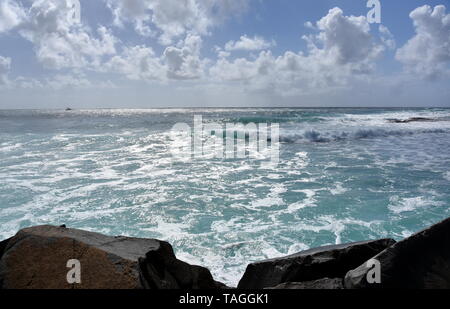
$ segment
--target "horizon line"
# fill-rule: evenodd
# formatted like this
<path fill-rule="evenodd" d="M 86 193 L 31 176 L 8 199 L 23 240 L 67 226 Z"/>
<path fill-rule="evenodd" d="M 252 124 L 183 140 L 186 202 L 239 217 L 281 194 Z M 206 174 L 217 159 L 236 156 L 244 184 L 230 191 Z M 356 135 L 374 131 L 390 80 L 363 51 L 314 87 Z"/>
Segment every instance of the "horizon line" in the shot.
<path fill-rule="evenodd" d="M 291 106 L 284 106 L 280 107 L 270 106 L 263 107 L 259 106 L 243 107 L 225 107 L 221 106 L 217 107 L 213 107 L 209 106 L 210 107 L 96 107 L 88 108 L 65 107 L 35 108 L 0 108 L 0 110 L 6 111 L 23 110 L 62 110 L 66 111 L 67 108 L 71 108 L 68 112 L 72 111 L 93 110 L 118 110 L 122 109 L 135 110 L 148 110 L 155 109 L 159 110 L 182 109 L 327 109 L 325 108 L 334 109 L 346 109 L 350 108 L 355 109 L 401 109 L 405 108 L 412 109 L 450 109 L 450 106 L 388 106 L 370 106 L 366 107 L 356 106 L 316 106 L 318 107 L 310 106 L 301 107 Z"/>

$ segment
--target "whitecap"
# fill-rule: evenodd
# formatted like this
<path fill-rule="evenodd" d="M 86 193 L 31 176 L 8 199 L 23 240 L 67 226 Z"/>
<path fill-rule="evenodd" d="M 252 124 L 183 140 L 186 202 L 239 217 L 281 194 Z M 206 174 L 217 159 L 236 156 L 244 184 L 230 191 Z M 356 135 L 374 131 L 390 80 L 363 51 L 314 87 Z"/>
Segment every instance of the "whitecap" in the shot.
<path fill-rule="evenodd" d="M 309 207 L 313 207 L 317 206 L 316 204 L 317 200 L 314 198 L 317 190 L 306 189 L 304 190 L 295 190 L 296 193 L 302 193 L 306 196 L 303 200 L 293 203 L 288 206 L 288 212 L 294 212 L 301 209 Z"/>
<path fill-rule="evenodd" d="M 396 214 L 400 214 L 406 212 L 411 212 L 416 210 L 423 209 L 430 207 L 442 206 L 444 203 L 436 201 L 432 198 L 423 197 L 405 198 L 400 198 L 397 196 L 390 198 L 389 210 Z"/>
<path fill-rule="evenodd" d="M 336 187 L 329 190 L 332 195 L 340 195 L 345 193 L 349 190 L 348 189 L 343 187 L 342 183 L 336 183 Z"/>
<path fill-rule="evenodd" d="M 443 176 L 445 179 L 450 181 L 450 171 L 446 172 L 445 172 Z"/>

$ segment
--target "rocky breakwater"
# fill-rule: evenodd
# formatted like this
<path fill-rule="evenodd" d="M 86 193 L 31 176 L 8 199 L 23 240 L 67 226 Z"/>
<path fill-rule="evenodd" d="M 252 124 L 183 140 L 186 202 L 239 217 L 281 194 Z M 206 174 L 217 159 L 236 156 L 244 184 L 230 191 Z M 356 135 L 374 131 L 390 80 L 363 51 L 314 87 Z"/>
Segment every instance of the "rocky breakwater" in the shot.
<path fill-rule="evenodd" d="M 367 280 L 368 274 L 371 270 L 365 262 L 357 268 L 346 273 L 344 284 L 346 288 L 351 289 L 382 288 L 395 289 L 399 288 L 414 289 L 450 289 L 450 218 L 437 224 L 391 246 L 372 258 L 380 263 L 380 284 L 369 284 Z"/>
<path fill-rule="evenodd" d="M 69 289 L 73 288 L 88 289 L 214 289 L 224 286 L 214 281 L 209 270 L 203 267 L 190 265 L 177 259 L 170 244 L 159 240 L 122 237 L 112 237 L 90 232 L 62 227 L 46 226 L 39 226 L 21 230 L 13 237 L 0 243 L 0 288 L 7 289 Z M 66 263 L 71 260 L 79 261 L 81 268 L 81 283 L 69 284 L 67 277 L 69 270 Z"/>
<path fill-rule="evenodd" d="M 239 288 L 247 289 L 262 288 L 285 289 L 373 289 L 377 288 L 402 289 L 450 289 L 450 218 L 397 243 L 393 239 L 388 239 L 325 247 L 306 251 L 291 256 L 254 263 L 249 265 L 239 284 Z"/>
<path fill-rule="evenodd" d="M 343 279 L 348 271 L 352 270 L 382 251 L 395 243 L 393 239 L 380 239 L 382 240 L 368 241 L 324 247 L 309 250 L 285 257 L 253 263 L 249 265 L 243 277 L 239 283 L 238 288 L 243 289 L 285 288 L 292 289 L 343 289 Z"/>
<path fill-rule="evenodd" d="M 122 237 L 110 237 L 95 233 L 62 227 L 46 226 L 39 226 L 19 231 L 15 236 L 0 243 L 0 288 L 9 289 L 40 288 L 78 288 L 83 289 L 100 288 L 123 289 L 224 289 L 226 286 L 214 280 L 209 270 L 203 267 L 191 265 L 177 259 L 170 244 L 159 240 Z M 385 239 L 322 247 L 301 252 L 290 256 L 253 263 L 249 265 L 238 286 L 241 289 L 355 289 L 378 288 L 450 288 L 450 218 L 397 243 L 391 239 Z M 69 283 L 67 279 L 68 270 L 67 265 L 68 260 L 78 260 L 81 266 L 81 283 Z M 376 282 L 369 280 L 373 273 L 379 271 Z"/>

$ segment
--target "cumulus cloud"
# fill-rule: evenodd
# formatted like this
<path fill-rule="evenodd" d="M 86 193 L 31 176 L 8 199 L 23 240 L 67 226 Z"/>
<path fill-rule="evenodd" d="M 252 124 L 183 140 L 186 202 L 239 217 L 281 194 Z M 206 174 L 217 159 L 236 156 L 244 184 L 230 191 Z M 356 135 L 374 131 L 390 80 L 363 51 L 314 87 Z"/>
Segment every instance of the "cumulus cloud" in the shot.
<path fill-rule="evenodd" d="M 114 88 L 117 86 L 109 80 L 94 81 L 86 76 L 84 73 L 77 73 L 75 74 L 72 73 L 68 74 L 52 74 L 46 78 L 38 79 L 21 76 L 10 82 L 16 88 L 34 90 L 38 89 L 42 90 L 42 89 L 46 90 L 50 89 L 54 90 L 81 89 L 99 89 Z"/>
<path fill-rule="evenodd" d="M 261 37 L 255 36 L 253 38 L 249 38 L 249 37 L 245 35 L 240 37 L 240 40 L 236 41 L 229 41 L 225 46 L 225 50 L 228 51 L 234 51 L 238 50 L 251 51 L 262 50 L 270 48 L 276 45 L 277 44 L 273 41 L 270 42 Z"/>
<path fill-rule="evenodd" d="M 310 36 L 304 37 L 308 42 L 313 53 L 322 53 L 328 57 L 333 62 L 337 64 L 366 63 L 376 58 L 383 50 L 382 46 L 375 44 L 372 36 L 370 33 L 370 25 L 364 16 L 354 17 L 356 16 L 345 16 L 340 8 L 332 8 L 327 15 L 317 22 L 317 27 L 320 31 L 318 35 L 314 37 Z M 323 48 L 317 46 L 315 42 L 316 40 Z"/>
<path fill-rule="evenodd" d="M 379 27 L 379 31 L 381 40 L 385 45 L 387 47 L 392 50 L 394 50 L 396 47 L 396 43 L 395 39 L 393 35 L 387 27 L 383 25 L 380 25 Z"/>
<path fill-rule="evenodd" d="M 293 94 L 306 93 L 310 91 L 320 91 L 332 88 L 345 86 L 350 79 L 366 75 L 373 71 L 375 61 L 380 55 L 384 49 L 383 45 L 376 43 L 370 32 L 370 26 L 365 17 L 345 16 L 340 8 L 334 8 L 324 17 L 317 22 L 313 28 L 317 30 L 318 34 L 303 37 L 308 45 L 307 53 L 296 53 L 289 51 L 283 55 L 276 57 L 269 51 L 263 51 L 254 59 L 241 58 L 230 60 L 222 56 L 210 70 L 210 76 L 223 81 L 243 81 L 252 89 L 271 89 L 282 94 Z"/>
<path fill-rule="evenodd" d="M 144 46 L 136 46 L 132 47 L 126 47 L 121 54 L 115 56 L 104 66 L 108 71 L 123 74 L 128 78 L 132 80 L 162 80 L 165 70 L 160 60 L 151 48 Z"/>
<path fill-rule="evenodd" d="M 238 1 L 232 0 L 105 0 L 108 6 L 113 13 L 116 26 L 122 26 L 126 22 L 134 24 L 136 31 L 142 35 L 151 36 L 158 34 L 160 43 L 164 45 L 171 45 L 175 39 L 190 33 L 200 35 L 204 35 L 208 33 L 208 29 L 223 20 L 224 16 L 228 16 L 234 13 L 244 11 L 249 0 Z"/>
<path fill-rule="evenodd" d="M 0 0 L 0 33 L 9 31 L 19 25 L 25 20 L 26 16 L 25 12 L 22 6 L 17 1 L 9 0 Z"/>
<path fill-rule="evenodd" d="M 202 41 L 201 36 L 188 34 L 185 39 L 178 42 L 178 44 L 167 47 L 160 56 L 156 55 L 153 49 L 144 45 L 140 45 L 132 47 L 125 47 L 121 53 L 113 57 L 102 66 L 102 71 L 123 74 L 129 79 L 134 80 L 155 81 L 166 82 L 170 80 L 187 80 L 198 79 L 204 76 L 205 67 L 209 61 L 201 58 L 200 52 Z"/>
<path fill-rule="evenodd" d="M 8 76 L 10 69 L 11 63 L 11 59 L 9 58 L 0 56 L 0 85 L 3 85 L 8 84 L 9 80 L 8 81 Z"/>
<path fill-rule="evenodd" d="M 111 82 L 109 81 L 93 82 L 86 77 L 82 74 L 74 75 L 70 75 L 59 74 L 47 79 L 42 86 L 47 88 L 49 87 L 55 90 L 74 89 L 100 89 L 113 88 L 116 86 Z"/>
<path fill-rule="evenodd" d="M 164 53 L 164 58 L 167 65 L 167 77 L 170 79 L 183 80 L 200 78 L 203 74 L 204 68 L 206 64 L 206 60 L 200 60 L 200 51 L 202 43 L 202 39 L 196 35 L 188 35 L 180 48 L 174 47 L 168 47 Z"/>
<path fill-rule="evenodd" d="M 52 78 L 47 80 L 47 85 L 53 89 L 57 90 L 67 88 L 87 88 L 91 86 L 91 82 L 87 79 L 83 77 L 81 77 L 70 75 L 62 75 L 58 74 Z"/>
<path fill-rule="evenodd" d="M 20 32 L 23 36 L 34 44 L 37 58 L 45 67 L 53 69 L 74 68 L 85 68 L 94 67 L 99 64 L 102 56 L 114 54 L 116 40 L 109 30 L 103 26 L 99 27 L 96 32 L 96 36 L 91 32 L 89 28 L 73 18 L 73 4 L 71 0 L 35 0 L 30 8 L 27 23 L 22 26 Z"/>
<path fill-rule="evenodd" d="M 166 82 L 170 80 L 187 80 L 198 79 L 204 76 L 205 67 L 209 60 L 202 59 L 200 53 L 202 42 L 201 37 L 196 35 L 187 35 L 186 38 L 175 45 L 167 47 L 164 51 L 161 56 L 157 56 L 152 48 L 143 45 L 131 47 L 125 47 L 121 53 L 111 58 L 103 67 L 104 71 L 113 72 L 123 74 L 129 79 L 134 80 L 157 81 Z"/>
<path fill-rule="evenodd" d="M 274 69 L 276 60 L 270 51 L 262 51 L 255 60 L 249 60 L 245 58 L 239 58 L 234 60 L 230 60 L 225 58 L 220 58 L 214 66 L 210 70 L 210 77 L 227 81 L 247 81 L 268 75 L 268 71 Z"/>
<path fill-rule="evenodd" d="M 54 77 L 38 80 L 22 78 L 8 79 L 12 59 L 0 57 L 0 84 L 16 85 L 25 88 L 45 88 L 56 89 L 93 87 L 89 83 L 91 70 L 109 76 L 113 73 L 131 80 L 165 83 L 183 80 L 198 80 L 198 83 L 189 83 L 189 87 L 197 85 L 203 89 L 214 89 L 217 85 L 227 93 L 227 87 L 236 85 L 242 93 L 268 91 L 284 95 L 307 95 L 353 87 L 372 81 L 376 62 L 385 49 L 395 50 L 396 44 L 394 37 L 387 27 L 380 25 L 377 32 L 371 32 L 370 25 L 364 16 L 347 16 L 340 8 L 334 8 L 318 21 L 304 24 L 310 34 L 302 37 L 308 47 L 303 51 L 287 51 L 279 55 L 269 50 L 277 44 L 259 36 L 232 37 L 223 47 L 216 47 L 217 57 L 205 58 L 202 54 L 202 46 L 212 29 L 226 18 L 246 9 L 249 1 L 223 0 L 104 0 L 113 13 L 115 26 L 130 27 L 147 38 L 139 38 L 140 43 L 127 45 L 114 36 L 115 27 L 108 28 L 101 25 L 92 29 L 86 24 L 71 18 L 73 0 L 30 0 L 26 2 L 7 0 L 0 0 L 0 33 L 11 31 L 33 43 L 37 60 L 46 68 L 53 69 Z M 396 57 L 409 70 L 431 78 L 447 72 L 450 59 L 450 14 L 446 14 L 444 6 L 424 6 L 413 11 L 410 15 L 416 28 L 416 35 L 396 52 Z M 233 51 L 253 51 L 244 57 Z"/>
<path fill-rule="evenodd" d="M 420 74 L 426 78 L 432 79 L 448 72 L 448 66 L 450 62 L 450 14 L 446 14 L 446 8 L 443 4 L 433 7 L 426 5 L 416 9 L 410 13 L 410 18 L 413 20 L 416 32 L 415 36 L 411 39 L 402 47 L 397 51 L 396 58 L 403 63 L 406 69 L 411 72 Z"/>

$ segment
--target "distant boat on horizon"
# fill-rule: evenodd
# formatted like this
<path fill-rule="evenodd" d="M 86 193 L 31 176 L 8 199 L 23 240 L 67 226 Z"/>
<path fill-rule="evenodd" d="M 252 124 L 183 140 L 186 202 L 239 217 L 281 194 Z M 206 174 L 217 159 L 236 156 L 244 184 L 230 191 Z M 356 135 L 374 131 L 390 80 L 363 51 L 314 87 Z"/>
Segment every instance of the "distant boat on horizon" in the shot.
<path fill-rule="evenodd" d="M 72 111 L 74 109 L 70 108 L 66 108 L 65 111 Z"/>

